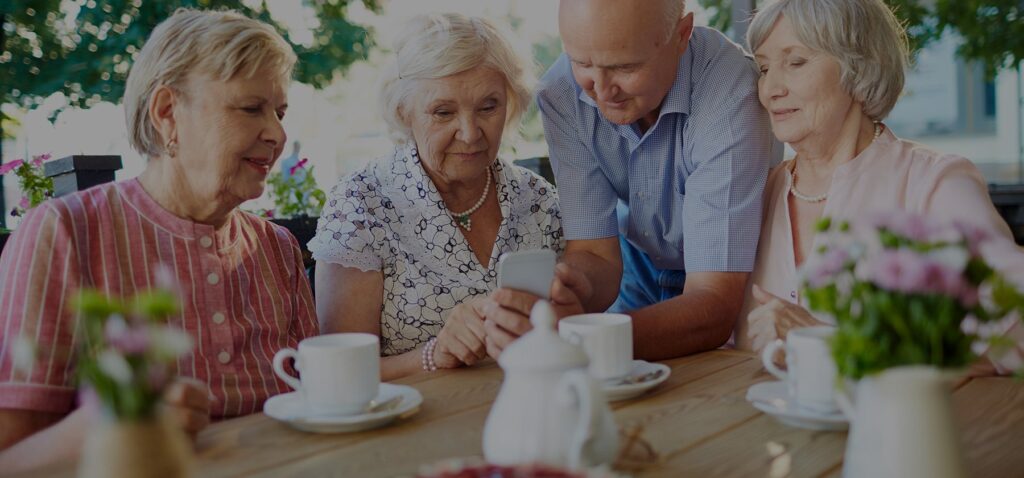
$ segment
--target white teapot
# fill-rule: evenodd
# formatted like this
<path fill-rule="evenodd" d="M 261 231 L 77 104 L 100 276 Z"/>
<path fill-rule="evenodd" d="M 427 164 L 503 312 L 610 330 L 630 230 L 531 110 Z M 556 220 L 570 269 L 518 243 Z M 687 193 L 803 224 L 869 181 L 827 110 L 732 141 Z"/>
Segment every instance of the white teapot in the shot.
<path fill-rule="evenodd" d="M 588 359 L 582 349 L 561 339 L 555 330 L 555 314 L 550 304 L 543 300 L 536 303 L 531 314 L 532 330 L 507 347 L 500 356 L 499 363 L 505 374 L 503 385 L 486 421 L 483 439 L 484 456 L 488 462 L 500 465 L 541 463 L 574 469 L 612 463 L 618 450 L 618 432 L 604 394 L 598 384 L 587 372 Z"/>

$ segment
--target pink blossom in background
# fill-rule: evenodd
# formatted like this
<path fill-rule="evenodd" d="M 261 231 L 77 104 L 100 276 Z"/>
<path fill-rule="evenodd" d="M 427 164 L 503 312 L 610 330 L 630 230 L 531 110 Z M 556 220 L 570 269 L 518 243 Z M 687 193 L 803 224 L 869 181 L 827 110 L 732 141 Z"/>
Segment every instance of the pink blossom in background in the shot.
<path fill-rule="evenodd" d="M 42 155 L 34 156 L 31 164 L 36 167 L 41 167 L 45 161 L 49 160 L 51 156 L 50 154 L 44 154 Z"/>
<path fill-rule="evenodd" d="M 21 159 L 13 161 L 0 165 L 0 175 L 6 174 L 21 166 L 25 162 Z"/>
<path fill-rule="evenodd" d="M 19 202 L 17 207 L 21 209 L 26 209 L 30 208 L 31 204 L 30 200 L 27 196 L 23 196 Z"/>
<path fill-rule="evenodd" d="M 297 170 L 305 168 L 303 167 L 308 163 L 308 158 L 303 158 L 294 165 L 290 167 L 289 172 L 290 176 L 295 174 Z"/>

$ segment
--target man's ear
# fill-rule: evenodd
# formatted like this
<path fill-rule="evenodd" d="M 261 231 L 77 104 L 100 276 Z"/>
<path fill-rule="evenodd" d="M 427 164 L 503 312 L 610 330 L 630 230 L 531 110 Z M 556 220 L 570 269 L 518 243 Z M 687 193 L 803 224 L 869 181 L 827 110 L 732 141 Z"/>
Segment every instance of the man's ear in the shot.
<path fill-rule="evenodd" d="M 163 146 L 172 140 L 177 140 L 176 107 L 182 99 L 180 93 L 165 85 L 161 85 L 153 92 L 149 105 L 149 118 L 155 129 L 160 135 Z"/>
<path fill-rule="evenodd" d="M 692 34 L 694 26 L 694 16 L 692 12 L 688 12 L 678 21 L 675 34 L 677 39 L 679 40 L 678 49 L 679 55 L 683 54 L 688 46 L 689 40 Z"/>

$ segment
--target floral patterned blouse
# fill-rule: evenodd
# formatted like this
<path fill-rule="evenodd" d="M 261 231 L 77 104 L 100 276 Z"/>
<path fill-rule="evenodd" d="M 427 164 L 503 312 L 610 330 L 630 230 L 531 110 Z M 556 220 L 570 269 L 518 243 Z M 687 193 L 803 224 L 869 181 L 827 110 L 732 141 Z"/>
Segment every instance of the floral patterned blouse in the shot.
<path fill-rule="evenodd" d="M 381 270 L 384 280 L 381 320 L 381 354 L 387 356 L 400 354 L 414 349 L 438 334 L 451 310 L 465 300 L 488 293 L 496 287 L 498 258 L 505 252 L 546 248 L 561 253 L 564 247 L 557 193 L 552 185 L 529 170 L 498 160 L 494 166 L 498 198 L 503 219 L 487 267 L 479 262 L 443 202 L 435 186 L 426 174 L 415 147 L 398 147 L 393 154 L 373 162 L 362 170 L 342 179 L 332 189 L 319 221 L 316 236 L 307 244 L 315 259 L 365 271 Z M 331 293 L 318 290 L 318 294 Z"/>

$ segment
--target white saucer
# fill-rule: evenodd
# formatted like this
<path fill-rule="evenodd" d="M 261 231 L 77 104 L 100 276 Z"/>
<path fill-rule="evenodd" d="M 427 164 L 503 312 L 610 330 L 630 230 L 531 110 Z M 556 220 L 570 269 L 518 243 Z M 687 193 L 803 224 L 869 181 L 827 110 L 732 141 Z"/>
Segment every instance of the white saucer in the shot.
<path fill-rule="evenodd" d="M 617 401 L 624 400 L 636 397 L 644 393 L 667 380 L 671 373 L 671 369 L 666 365 L 658 363 L 651 363 L 641 360 L 634 360 L 632 369 L 627 377 L 631 378 L 641 377 L 647 375 L 657 374 L 657 376 L 635 383 L 620 384 L 623 379 L 611 380 L 607 380 L 602 383 L 602 388 L 608 401 Z"/>
<path fill-rule="evenodd" d="M 796 405 L 788 394 L 786 384 L 781 381 L 770 381 L 754 384 L 748 390 L 746 398 L 755 408 L 772 416 L 784 424 L 795 427 L 814 430 L 844 430 L 848 428 L 848 420 L 841 412 L 823 413 L 802 408 Z"/>
<path fill-rule="evenodd" d="M 374 403 L 383 403 L 401 397 L 397 404 L 382 411 L 352 415 L 327 415 L 311 416 L 300 392 L 291 392 L 271 397 L 265 402 L 263 411 L 267 416 L 286 423 L 299 430 L 317 433 L 340 433 L 367 430 L 386 425 L 397 419 L 404 419 L 417 413 L 423 400 L 422 395 L 414 388 L 403 385 L 381 383 L 378 396 L 374 399 Z"/>

